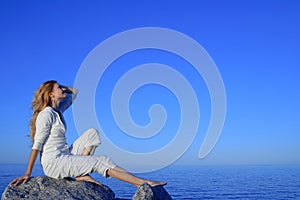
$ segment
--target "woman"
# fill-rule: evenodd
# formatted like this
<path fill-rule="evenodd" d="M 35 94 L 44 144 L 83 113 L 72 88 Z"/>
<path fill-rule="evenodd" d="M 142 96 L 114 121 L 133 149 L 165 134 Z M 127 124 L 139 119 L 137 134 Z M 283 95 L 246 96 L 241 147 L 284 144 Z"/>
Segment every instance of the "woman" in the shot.
<path fill-rule="evenodd" d="M 33 142 L 32 150 L 29 158 L 27 170 L 24 175 L 13 180 L 11 184 L 15 186 L 21 183 L 25 183 L 29 180 L 36 159 L 39 153 L 44 173 L 51 178 L 61 179 L 74 176 L 76 181 L 86 181 L 101 185 L 101 184 L 92 178 L 89 173 L 97 172 L 105 177 L 112 177 L 129 183 L 138 186 L 146 182 L 152 186 L 166 185 L 166 182 L 147 180 L 134 176 L 123 169 L 115 165 L 113 161 L 109 158 L 105 156 L 93 156 L 96 147 L 101 144 L 98 132 L 94 129 L 89 129 L 81 136 L 69 147 L 66 143 L 65 133 L 66 131 L 66 125 L 62 113 L 72 104 L 72 100 L 77 96 L 77 89 L 60 85 L 55 81 L 51 80 L 44 83 L 36 90 L 32 103 L 33 113 L 30 123 L 30 136 Z"/>

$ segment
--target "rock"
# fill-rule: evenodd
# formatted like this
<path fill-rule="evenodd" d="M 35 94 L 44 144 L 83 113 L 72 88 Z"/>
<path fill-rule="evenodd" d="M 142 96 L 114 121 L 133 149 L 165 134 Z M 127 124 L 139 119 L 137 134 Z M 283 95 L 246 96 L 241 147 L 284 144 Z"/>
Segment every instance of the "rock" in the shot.
<path fill-rule="evenodd" d="M 172 200 L 172 199 L 168 193 L 162 186 L 152 187 L 149 184 L 145 183 L 143 185 L 139 186 L 137 190 L 132 199 L 133 200 Z"/>
<path fill-rule="evenodd" d="M 114 200 L 115 196 L 114 192 L 107 186 L 103 185 L 101 186 L 91 183 L 81 181 L 81 182 L 76 181 L 72 179 L 63 179 L 59 180 L 44 176 L 39 176 L 30 179 L 26 184 L 21 184 L 15 187 L 13 186 L 7 186 L 4 192 L 3 192 L 1 200 L 8 200 L 27 199 L 36 200 L 34 199 L 43 200 L 49 200 L 53 199 L 58 200 L 62 199 L 73 200 Z M 166 190 L 162 186 L 152 187 L 149 184 L 145 183 L 138 188 L 133 197 L 132 200 L 172 200 L 172 199 Z"/>
<path fill-rule="evenodd" d="M 61 199 L 76 200 L 89 200 L 93 199 L 98 200 L 110 200 L 115 199 L 115 195 L 113 191 L 108 187 L 104 185 L 100 186 L 92 183 L 75 181 L 71 179 L 65 179 L 59 180 L 47 177 L 38 176 L 30 179 L 26 184 L 21 184 L 15 187 L 13 186 L 8 186 L 5 190 L 2 195 L 2 200 L 30 199 L 34 200 L 35 199 L 44 200 L 53 199 L 57 200 Z"/>

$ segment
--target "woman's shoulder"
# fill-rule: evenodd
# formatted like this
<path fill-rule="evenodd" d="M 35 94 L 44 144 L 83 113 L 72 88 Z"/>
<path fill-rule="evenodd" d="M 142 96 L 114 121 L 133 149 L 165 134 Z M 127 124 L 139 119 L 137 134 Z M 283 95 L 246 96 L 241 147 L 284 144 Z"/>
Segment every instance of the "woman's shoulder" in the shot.
<path fill-rule="evenodd" d="M 55 112 L 53 108 L 49 106 L 45 107 L 40 113 L 54 113 Z"/>
<path fill-rule="evenodd" d="M 45 108 L 39 113 L 37 118 L 46 119 L 50 119 L 54 120 L 56 116 L 55 113 L 54 109 L 49 106 L 48 106 Z"/>

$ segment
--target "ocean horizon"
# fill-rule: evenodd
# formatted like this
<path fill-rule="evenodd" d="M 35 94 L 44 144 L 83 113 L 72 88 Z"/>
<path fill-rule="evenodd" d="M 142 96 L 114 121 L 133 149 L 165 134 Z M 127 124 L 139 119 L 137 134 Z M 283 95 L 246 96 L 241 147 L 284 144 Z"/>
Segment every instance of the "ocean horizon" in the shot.
<path fill-rule="evenodd" d="M 154 172 L 135 174 L 144 178 L 165 181 L 169 182 L 165 188 L 173 199 L 262 199 L 300 199 L 300 165 L 226 165 L 198 166 L 192 165 L 188 166 L 174 165 Z M 124 182 L 116 180 L 112 178 L 105 179 L 100 174 L 91 174 L 94 178 L 111 188 L 115 192 L 116 198 L 125 199 L 131 199 L 136 190 L 136 187 Z M 27 164 L 0 164 L 0 188 L 1 196 L 10 181 L 26 172 Z M 33 168 L 32 176 L 44 176 L 41 165 L 38 164 Z"/>

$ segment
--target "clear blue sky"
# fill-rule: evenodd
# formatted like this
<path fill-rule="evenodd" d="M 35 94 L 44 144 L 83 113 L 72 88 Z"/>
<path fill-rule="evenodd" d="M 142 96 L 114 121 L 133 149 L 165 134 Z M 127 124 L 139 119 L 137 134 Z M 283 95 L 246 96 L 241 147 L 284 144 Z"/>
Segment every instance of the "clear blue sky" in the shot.
<path fill-rule="evenodd" d="M 227 113 L 224 128 L 217 144 L 211 153 L 203 160 L 198 160 L 198 153 L 210 118 L 209 105 L 209 96 L 200 77 L 189 75 L 194 71 L 181 69 L 191 79 L 191 84 L 198 89 L 197 95 L 201 98 L 201 119 L 196 138 L 188 150 L 176 163 L 183 164 L 300 164 L 300 113 L 300 65 L 299 58 L 300 46 L 299 1 L 273 1 L 269 0 L 239 1 L 194 1 L 179 2 L 171 1 L 114 1 L 0 1 L 0 49 L 1 73 L 0 86 L 1 90 L 0 163 L 26 163 L 30 150 L 30 140 L 25 136 L 29 133 L 28 124 L 31 115 L 30 104 L 35 89 L 43 82 L 50 79 L 57 79 L 61 84 L 73 85 L 81 64 L 91 50 L 101 42 L 117 33 L 131 29 L 143 27 L 161 27 L 175 30 L 184 33 L 202 45 L 210 55 L 218 67 L 224 82 L 227 98 Z M 104 131 L 116 144 L 128 150 L 139 152 L 146 152 L 165 145 L 174 135 L 174 131 L 178 126 L 178 104 L 170 92 L 161 87 L 144 88 L 133 96 L 131 104 L 131 114 L 138 124 L 144 125 L 148 123 L 147 110 L 152 103 L 163 103 L 168 113 L 167 127 L 153 142 L 144 140 L 135 143 L 118 132 L 109 109 L 109 92 L 113 84 L 121 71 L 118 66 L 124 66 L 128 70 L 138 64 L 154 62 L 167 64 L 176 68 L 179 61 L 174 61 L 169 55 L 153 51 L 149 51 L 127 56 L 116 61 L 98 88 L 96 96 L 96 110 L 99 118 L 104 116 L 102 123 Z M 70 144 L 77 136 L 71 108 L 64 114 L 68 124 L 67 138 Z M 155 91 L 155 98 L 145 95 Z"/>

